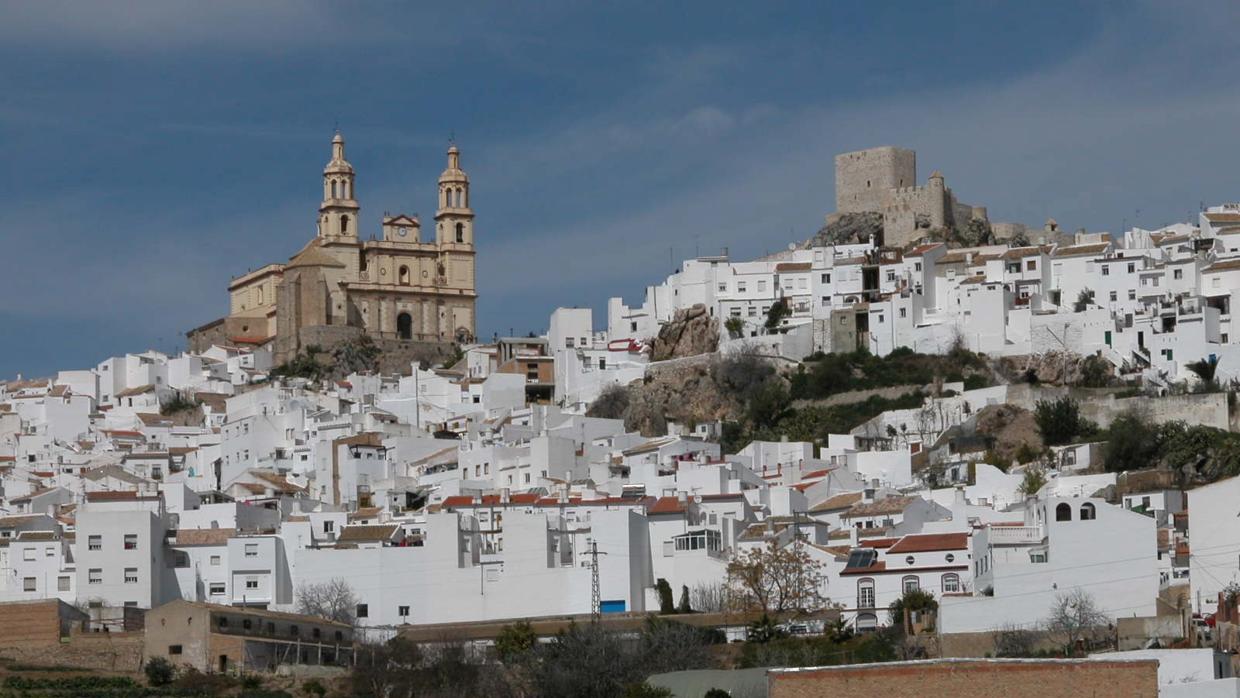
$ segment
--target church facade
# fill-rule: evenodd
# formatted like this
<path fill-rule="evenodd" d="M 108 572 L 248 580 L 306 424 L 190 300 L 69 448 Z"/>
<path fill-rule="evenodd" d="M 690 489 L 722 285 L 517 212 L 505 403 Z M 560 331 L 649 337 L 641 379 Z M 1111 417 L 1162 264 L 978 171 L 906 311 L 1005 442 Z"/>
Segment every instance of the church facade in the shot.
<path fill-rule="evenodd" d="M 200 351 L 213 344 L 272 345 L 277 363 L 286 360 L 308 345 L 330 346 L 365 333 L 384 345 L 385 351 L 408 344 L 441 345 L 473 341 L 476 332 L 474 219 L 468 175 L 460 168 L 460 152 L 454 144 L 447 150 L 447 166 L 438 180 L 438 201 L 432 229 L 424 231 L 417 215 L 383 215 L 380 234 L 362 240 L 355 170 L 345 157 L 345 141 L 338 132 L 331 142 L 331 158 L 324 169 L 322 199 L 316 219 L 317 235 L 285 264 L 270 264 L 233 279 L 229 285 L 230 307 L 228 316 L 188 332 L 190 349 Z"/>

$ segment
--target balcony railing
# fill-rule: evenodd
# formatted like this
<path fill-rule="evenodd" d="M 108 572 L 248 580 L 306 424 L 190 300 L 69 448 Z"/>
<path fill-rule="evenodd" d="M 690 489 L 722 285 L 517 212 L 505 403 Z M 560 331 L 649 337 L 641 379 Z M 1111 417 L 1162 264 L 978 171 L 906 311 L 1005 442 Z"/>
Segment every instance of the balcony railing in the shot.
<path fill-rule="evenodd" d="M 989 540 L 992 545 L 1025 545 L 1041 543 L 1044 539 L 1043 529 L 1038 526 L 991 526 L 989 530 Z"/>

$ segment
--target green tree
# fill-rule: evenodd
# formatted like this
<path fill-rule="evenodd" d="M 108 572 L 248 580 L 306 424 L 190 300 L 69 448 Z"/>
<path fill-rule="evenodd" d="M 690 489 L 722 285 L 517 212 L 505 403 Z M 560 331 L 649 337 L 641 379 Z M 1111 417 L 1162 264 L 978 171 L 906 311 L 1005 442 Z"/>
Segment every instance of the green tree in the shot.
<path fill-rule="evenodd" d="M 742 318 L 734 316 L 730 316 L 725 322 L 725 327 L 731 339 L 739 339 L 743 337 L 744 329 L 744 322 Z"/>
<path fill-rule="evenodd" d="M 339 376 L 344 376 L 355 373 L 376 372 L 381 351 L 369 335 L 363 334 L 355 338 L 339 343 L 334 349 L 332 353 L 334 361 L 334 373 Z"/>
<path fill-rule="evenodd" d="M 689 590 L 687 585 L 682 585 L 682 591 L 679 602 L 677 606 L 677 613 L 685 614 L 692 613 L 690 602 Z"/>
<path fill-rule="evenodd" d="M 537 636 L 528 621 L 522 620 L 504 626 L 496 637 L 494 645 L 498 658 L 506 664 L 513 662 L 537 645 Z"/>
<path fill-rule="evenodd" d="M 1160 452 L 1160 431 L 1144 413 L 1135 409 L 1131 409 L 1123 412 L 1113 420 L 1108 430 L 1108 437 L 1104 453 L 1104 461 L 1107 471 L 1119 472 L 1150 467 L 1158 461 Z"/>
<path fill-rule="evenodd" d="M 675 613 L 675 609 L 672 590 L 667 580 L 663 578 L 659 578 L 656 583 L 656 589 L 660 603 L 660 613 L 665 614 L 671 614 Z"/>
<path fill-rule="evenodd" d="M 1050 445 L 1060 445 L 1070 443 L 1079 437 L 1087 436 L 1094 431 L 1094 426 L 1080 415 L 1079 403 L 1067 396 L 1051 401 L 1038 401 L 1035 406 L 1035 418 L 1044 441 Z"/>
<path fill-rule="evenodd" d="M 781 297 L 772 304 L 768 311 L 765 326 L 768 331 L 778 328 L 783 319 L 791 315 L 791 310 L 786 299 Z"/>
<path fill-rule="evenodd" d="M 1040 468 L 1029 468 L 1025 470 L 1022 482 L 1018 489 L 1019 493 L 1026 496 L 1031 496 L 1037 494 L 1047 483 L 1047 478 L 1044 470 Z"/>
<path fill-rule="evenodd" d="M 891 603 L 889 607 L 890 618 L 893 625 L 903 628 L 905 620 L 905 612 L 914 613 L 937 613 L 938 603 L 932 593 L 919 588 L 906 590 L 903 595 Z"/>

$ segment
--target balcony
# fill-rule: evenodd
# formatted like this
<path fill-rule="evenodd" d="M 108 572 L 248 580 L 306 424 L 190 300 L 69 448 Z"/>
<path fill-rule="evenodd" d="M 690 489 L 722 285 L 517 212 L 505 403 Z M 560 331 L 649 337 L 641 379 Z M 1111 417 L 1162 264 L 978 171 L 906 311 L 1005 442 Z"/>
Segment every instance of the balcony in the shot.
<path fill-rule="evenodd" d="M 1045 538 L 1042 528 L 1038 526 L 991 526 L 988 530 L 988 539 L 991 545 L 1032 545 L 1041 543 Z"/>

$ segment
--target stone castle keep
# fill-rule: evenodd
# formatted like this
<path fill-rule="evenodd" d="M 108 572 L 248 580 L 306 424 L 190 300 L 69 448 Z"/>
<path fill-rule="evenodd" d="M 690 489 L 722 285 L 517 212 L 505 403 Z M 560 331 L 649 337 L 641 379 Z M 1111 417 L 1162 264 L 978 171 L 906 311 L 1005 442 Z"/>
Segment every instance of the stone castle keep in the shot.
<path fill-rule="evenodd" d="M 355 168 L 346 160 L 344 139 L 338 132 L 331 142 L 331 158 L 324 169 L 322 200 L 317 214 L 317 235 L 285 264 L 270 264 L 233 279 L 229 285 L 230 307 L 228 316 L 188 332 L 190 350 L 201 351 L 213 344 L 273 344 L 276 363 L 283 362 L 311 344 L 326 348 L 364 333 L 381 344 L 385 354 L 397 364 L 425 349 L 474 340 L 476 304 L 474 230 L 468 176 L 460 167 L 460 154 L 455 144 L 447 150 L 447 166 L 438 180 L 438 201 L 433 231 L 425 233 L 417 216 L 404 214 L 383 216 L 380 238 L 360 239 L 360 207 L 355 189 Z"/>
<path fill-rule="evenodd" d="M 876 212 L 882 214 L 884 227 L 884 245 L 901 247 L 925 235 L 928 230 L 938 228 L 963 227 L 972 219 L 987 221 L 986 208 L 958 202 L 939 171 L 934 171 L 924 185 L 917 185 L 916 154 L 914 150 L 886 146 L 840 154 L 835 157 L 836 209 L 838 213 Z"/>

